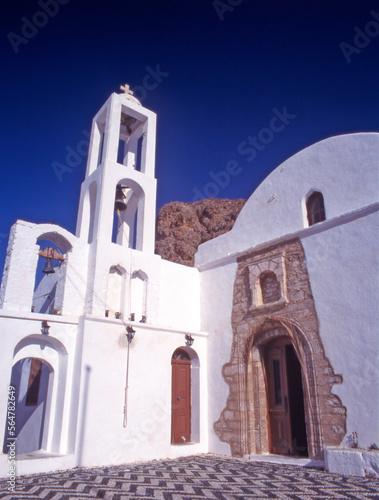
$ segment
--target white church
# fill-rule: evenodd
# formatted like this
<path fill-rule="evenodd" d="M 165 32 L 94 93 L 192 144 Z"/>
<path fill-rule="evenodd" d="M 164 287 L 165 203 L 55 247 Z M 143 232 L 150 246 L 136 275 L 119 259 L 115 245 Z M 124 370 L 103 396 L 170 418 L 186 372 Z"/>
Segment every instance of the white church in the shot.
<path fill-rule="evenodd" d="M 0 433 L 3 445 L 0 460 L 0 477 L 7 477 L 13 456 L 17 475 L 88 466 L 100 466 L 209 452 L 264 460 L 284 457 L 295 462 L 323 463 L 328 470 L 356 474 L 379 473 L 379 422 L 379 271 L 378 253 L 379 133 L 359 133 L 329 138 L 304 149 L 276 168 L 251 195 L 231 231 L 199 246 L 193 268 L 167 261 L 154 254 L 156 207 L 155 155 L 156 115 L 138 102 L 126 89 L 124 94 L 112 94 L 93 119 L 86 174 L 82 187 L 75 235 L 54 224 L 34 224 L 19 219 L 11 229 L 0 293 L 0 341 L 2 360 L 0 371 Z"/>

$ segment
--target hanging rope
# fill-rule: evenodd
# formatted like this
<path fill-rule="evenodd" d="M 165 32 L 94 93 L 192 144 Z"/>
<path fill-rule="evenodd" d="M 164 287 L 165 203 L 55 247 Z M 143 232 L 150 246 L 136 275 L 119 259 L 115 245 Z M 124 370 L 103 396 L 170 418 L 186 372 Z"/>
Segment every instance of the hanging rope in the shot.
<path fill-rule="evenodd" d="M 127 353 L 126 376 L 126 382 L 124 392 L 123 427 L 126 427 L 127 423 L 127 411 L 128 391 L 129 369 L 129 363 L 130 341 L 128 336 L 127 338 Z M 87 287 L 87 282 L 81 274 L 77 271 L 73 265 L 69 262 L 70 267 L 84 285 Z M 105 301 L 93 290 L 93 294 L 96 299 L 102 304 L 105 309 L 109 309 L 109 307 Z M 123 318 L 120 318 L 124 326 L 126 331 L 131 325 L 130 320 L 127 324 Z M 132 279 L 129 279 L 130 284 Z M 85 298 L 82 296 L 83 300 Z"/>
<path fill-rule="evenodd" d="M 125 382 L 124 399 L 124 410 L 123 427 L 125 428 L 127 424 L 127 418 L 128 396 L 129 374 L 129 368 L 130 360 L 129 362 L 130 346 L 131 339 L 128 336 L 127 353 L 126 378 Z M 133 253 L 131 249 L 130 256 L 129 273 L 127 277 L 128 281 L 128 309 L 127 313 L 129 318 L 132 312 L 131 309 L 132 285 L 133 259 Z M 129 237 L 125 231 L 124 222 L 121 217 L 121 214 L 119 210 L 117 210 L 117 214 L 119 221 L 120 227 L 122 231 L 125 239 L 128 243 L 130 249 L 130 244 Z M 124 323 L 126 328 L 131 327 L 131 323 L 129 319 L 129 325 Z"/>
<path fill-rule="evenodd" d="M 130 345 L 131 339 L 127 334 L 127 345 L 126 376 L 124 394 L 123 423 L 123 427 L 126 427 L 127 423 L 128 390 L 129 382 L 130 351 Z M 132 283 L 133 261 L 133 253 L 131 249 L 130 254 L 130 258 L 129 273 L 127 273 L 128 284 L 127 287 L 129 292 L 128 295 L 128 309 L 127 314 L 129 319 L 131 312 Z M 119 227 L 122 231 L 125 239 L 128 243 L 130 249 L 130 239 L 126 232 L 124 225 L 124 221 L 122 220 L 120 211 L 116 210 L 117 215 L 119 222 Z M 104 300 L 97 294 L 95 290 L 92 290 L 93 295 L 106 310 L 110 308 Z M 69 261 L 70 267 L 87 288 L 87 282 Z M 143 313 L 146 318 L 147 282 L 146 284 L 144 294 L 144 302 Z M 128 331 L 128 327 L 131 328 L 131 321 L 130 319 L 126 323 L 123 318 L 119 318 L 122 322 L 127 332 Z"/>

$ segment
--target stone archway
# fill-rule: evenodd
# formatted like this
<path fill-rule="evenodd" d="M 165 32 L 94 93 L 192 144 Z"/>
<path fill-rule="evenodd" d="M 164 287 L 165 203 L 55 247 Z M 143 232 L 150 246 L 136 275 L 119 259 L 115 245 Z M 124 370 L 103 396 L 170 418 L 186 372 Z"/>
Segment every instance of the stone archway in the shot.
<path fill-rule="evenodd" d="M 333 368 L 325 354 L 319 331 L 319 327 L 302 246 L 300 240 L 294 240 L 265 251 L 245 255 L 239 259 L 238 268 L 234 289 L 234 300 L 232 316 L 233 336 L 230 361 L 223 368 L 223 377 L 230 387 L 226 405 L 214 427 L 216 433 L 222 441 L 229 443 L 233 455 L 258 454 L 269 453 L 269 426 L 267 412 L 267 399 L 265 373 L 262 357 L 262 347 L 267 343 L 279 337 L 289 337 L 301 366 L 304 393 L 309 455 L 313 458 L 320 458 L 324 446 L 339 445 L 346 432 L 346 409 L 332 390 L 334 384 L 342 383 L 342 377 L 335 374 Z M 285 299 L 266 304 L 262 304 L 256 301 L 254 295 L 255 281 L 250 280 L 265 266 L 269 268 L 271 262 L 280 263 L 284 279 L 283 286 L 286 291 Z"/>

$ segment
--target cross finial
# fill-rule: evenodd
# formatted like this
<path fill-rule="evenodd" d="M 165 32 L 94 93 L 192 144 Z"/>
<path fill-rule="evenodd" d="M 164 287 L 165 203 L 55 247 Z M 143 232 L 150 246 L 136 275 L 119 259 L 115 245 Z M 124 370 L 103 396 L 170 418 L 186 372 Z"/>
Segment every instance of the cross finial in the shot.
<path fill-rule="evenodd" d="M 130 88 L 128 84 L 126 84 L 121 86 L 120 85 L 120 90 L 124 91 L 125 95 L 133 95 L 133 91 Z"/>

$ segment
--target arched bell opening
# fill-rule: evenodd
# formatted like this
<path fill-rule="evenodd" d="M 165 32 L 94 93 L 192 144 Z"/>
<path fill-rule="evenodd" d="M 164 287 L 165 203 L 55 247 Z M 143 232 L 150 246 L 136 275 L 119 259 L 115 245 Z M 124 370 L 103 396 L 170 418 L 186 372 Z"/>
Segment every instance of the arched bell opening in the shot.
<path fill-rule="evenodd" d="M 48 233 L 40 236 L 37 240 L 37 244 L 39 244 L 38 259 L 35 277 L 35 282 L 32 306 L 32 312 L 48 314 L 60 314 L 62 309 L 63 301 L 64 285 L 66 276 L 67 260 L 67 254 L 72 248 L 71 244 L 62 236 L 57 233 Z"/>
<path fill-rule="evenodd" d="M 144 135 L 144 123 L 146 122 L 141 120 L 141 116 L 134 113 L 133 110 L 129 109 L 124 106 L 121 106 L 121 111 L 118 148 L 117 157 L 117 163 L 121 164 L 139 171 L 141 171 L 142 148 Z"/>
<path fill-rule="evenodd" d="M 142 189 L 136 182 L 126 179 L 117 183 L 115 190 L 114 215 L 113 217 L 112 242 L 128 248 L 142 250 L 143 242 L 143 229 L 144 193 Z"/>

